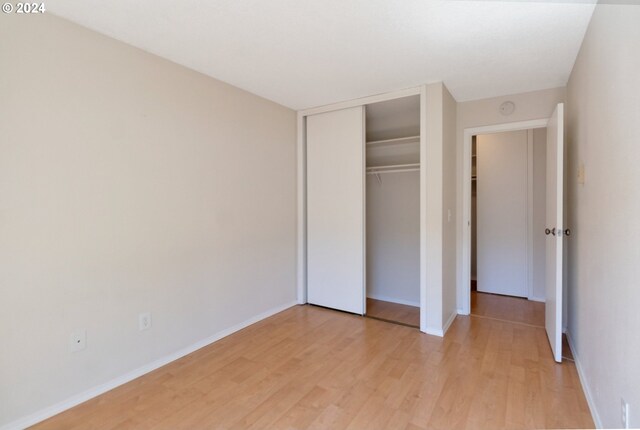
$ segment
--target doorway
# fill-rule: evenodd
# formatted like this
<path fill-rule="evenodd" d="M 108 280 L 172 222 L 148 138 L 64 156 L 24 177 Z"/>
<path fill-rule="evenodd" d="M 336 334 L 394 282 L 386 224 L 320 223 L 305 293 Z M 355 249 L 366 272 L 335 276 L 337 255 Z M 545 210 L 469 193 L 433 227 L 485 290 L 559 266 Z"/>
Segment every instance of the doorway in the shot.
<path fill-rule="evenodd" d="M 546 130 L 542 128 L 473 135 L 472 140 L 471 214 L 471 314 L 544 327 L 544 306 L 539 303 L 529 303 L 527 299 L 544 296 L 544 241 L 534 243 L 535 231 L 530 224 L 544 223 L 545 154 Z"/>
<path fill-rule="evenodd" d="M 528 129 L 479 134 L 472 136 L 471 217 L 471 314 L 486 316 L 544 327 L 544 304 L 545 284 L 545 239 L 544 235 L 546 191 L 546 128 Z"/>
<path fill-rule="evenodd" d="M 472 140 L 471 217 L 472 222 L 471 277 L 479 292 L 517 297 L 544 302 L 545 265 L 545 240 L 544 233 L 546 198 L 546 128 L 533 129 L 475 135 Z"/>
<path fill-rule="evenodd" d="M 473 237 L 478 230 L 477 220 L 478 164 L 478 136 L 486 136 L 509 132 L 520 132 L 526 135 L 526 155 L 524 167 L 520 163 L 526 186 L 524 193 L 528 193 L 528 183 L 533 184 L 533 178 L 528 177 L 533 174 L 533 169 L 529 162 L 534 156 L 528 152 L 533 150 L 533 136 L 536 130 L 541 130 L 543 134 L 549 119 L 540 119 L 464 129 L 463 166 L 462 233 L 462 256 L 461 281 L 458 286 L 460 301 L 460 314 L 470 315 L 472 308 L 472 296 L 477 297 L 478 284 L 477 235 Z M 525 279 L 527 293 L 519 297 L 538 298 L 528 292 L 533 285 L 533 271 L 527 269 Z M 534 225 L 525 220 L 524 225 L 528 226 L 521 242 L 531 243 Z M 529 207 L 533 207 L 533 192 L 525 196 L 526 206 L 521 211 L 526 217 Z M 525 252 L 527 256 L 524 260 L 527 266 L 533 266 L 532 255 L 526 251 L 529 248 L 525 245 Z M 499 261 L 493 265 L 499 270 L 503 262 Z M 543 292 L 540 299 L 545 297 Z M 510 238 L 504 239 L 507 243 Z"/>
<path fill-rule="evenodd" d="M 458 286 L 460 314 L 471 315 L 471 246 L 472 224 L 471 220 L 472 166 L 473 136 L 512 131 L 546 128 L 546 170 L 545 193 L 546 208 L 545 227 L 542 233 L 545 237 L 545 281 L 544 326 L 549 342 L 554 361 L 562 362 L 562 328 L 566 313 L 562 310 L 566 304 L 563 274 L 563 266 L 564 236 L 570 235 L 569 230 L 564 228 L 563 216 L 564 152 L 564 103 L 559 103 L 549 118 L 465 129 L 463 139 L 463 155 L 462 174 L 463 184 L 461 229 L 462 233 L 462 247 L 461 274 Z M 529 270 L 530 278 L 534 271 Z M 530 230 L 534 224 L 529 223 Z"/>

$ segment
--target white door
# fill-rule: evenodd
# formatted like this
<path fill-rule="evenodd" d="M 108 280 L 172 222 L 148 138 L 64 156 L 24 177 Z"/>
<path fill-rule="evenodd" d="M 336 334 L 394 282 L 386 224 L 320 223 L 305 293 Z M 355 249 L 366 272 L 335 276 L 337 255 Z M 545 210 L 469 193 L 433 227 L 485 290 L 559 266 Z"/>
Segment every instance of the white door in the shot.
<path fill-rule="evenodd" d="M 308 116 L 306 125 L 307 135 L 307 299 L 309 303 L 359 314 L 365 314 L 365 153 L 364 106 L 351 108 Z"/>
<path fill-rule="evenodd" d="M 563 105 L 561 102 L 556 108 L 548 123 L 547 130 L 547 159 L 546 170 L 547 174 L 546 191 L 546 280 L 545 325 L 554 358 L 558 362 L 562 362 L 562 337 L 563 281 L 562 277 L 563 271 L 563 239 L 564 233 L 563 218 Z"/>
<path fill-rule="evenodd" d="M 478 135 L 476 145 L 477 259 L 477 291 L 527 298 L 528 294 L 527 194 L 528 190 L 527 178 L 527 130 Z"/>

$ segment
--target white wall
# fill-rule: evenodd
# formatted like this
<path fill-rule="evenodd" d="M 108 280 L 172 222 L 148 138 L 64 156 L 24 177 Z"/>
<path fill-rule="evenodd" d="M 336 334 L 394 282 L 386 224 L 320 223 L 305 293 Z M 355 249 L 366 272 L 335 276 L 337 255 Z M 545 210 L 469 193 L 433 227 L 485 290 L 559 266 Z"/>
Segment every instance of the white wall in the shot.
<path fill-rule="evenodd" d="M 410 172 L 380 174 L 380 181 L 373 175 L 367 175 L 366 194 L 366 217 L 367 297 L 388 301 L 419 306 L 420 288 L 419 244 L 420 222 L 420 212 L 419 203 L 420 191 L 419 172 Z"/>
<path fill-rule="evenodd" d="M 426 333 L 437 335 L 443 335 L 442 315 L 443 291 L 443 220 L 442 213 L 444 205 L 443 200 L 443 101 L 444 84 L 440 83 L 434 83 L 426 86 L 426 108 L 420 112 L 426 119 L 426 151 L 421 154 L 421 169 L 423 165 L 427 178 L 426 189 L 420 191 L 425 193 L 426 207 L 426 255 L 422 257 L 424 259 L 427 289 L 423 305 L 426 309 L 426 322 L 420 326 L 426 326 Z"/>
<path fill-rule="evenodd" d="M 3 15 L 0 19 L 0 95 L 0 340 L 0 426 L 86 390 L 274 308 L 286 306 L 295 300 L 295 113 L 286 108 L 52 16 Z M 87 350 L 69 353 L 69 334 L 76 329 L 87 329 Z M 138 332 L 138 313 L 152 311 L 153 328 Z"/>
<path fill-rule="evenodd" d="M 427 333 L 442 335 L 446 325 L 456 316 L 455 269 L 455 239 L 456 233 L 454 221 L 456 219 L 454 203 L 456 199 L 455 148 L 455 129 L 457 104 L 443 83 L 434 83 L 426 86 L 426 121 L 427 151 L 423 159 L 428 178 L 426 189 L 427 247 L 426 264 L 427 286 L 426 304 L 427 310 Z"/>
<path fill-rule="evenodd" d="M 632 5 L 600 5 L 596 8 L 567 86 L 567 199 L 567 226 L 573 231 L 567 242 L 569 253 L 569 334 L 578 366 L 582 373 L 586 391 L 598 421 L 605 427 L 621 427 L 621 397 L 630 403 L 630 428 L 640 427 L 640 315 L 638 308 L 640 302 L 640 221 L 640 187 L 638 183 L 638 166 L 640 159 L 640 27 L 640 7 Z M 585 169 L 585 182 L 582 186 L 577 180 L 578 167 L 581 163 Z"/>
<path fill-rule="evenodd" d="M 565 89 L 560 87 L 551 89 L 459 103 L 457 105 L 457 163 L 456 167 L 457 175 L 457 189 L 456 196 L 457 218 L 456 224 L 457 228 L 457 253 L 456 257 L 457 265 L 457 297 L 458 309 L 462 309 L 468 289 L 468 285 L 461 285 L 462 273 L 462 221 L 463 149 L 464 129 L 468 128 L 547 118 L 552 114 L 557 103 L 563 102 L 565 97 Z M 510 116 L 504 116 L 499 113 L 499 106 L 506 101 L 511 101 L 515 103 L 516 109 Z"/>
<path fill-rule="evenodd" d="M 457 103 L 443 84 L 443 205 L 442 209 L 443 229 L 443 307 L 442 322 L 445 327 L 457 315 L 456 282 L 456 201 L 457 197 L 456 190 L 456 137 Z"/>

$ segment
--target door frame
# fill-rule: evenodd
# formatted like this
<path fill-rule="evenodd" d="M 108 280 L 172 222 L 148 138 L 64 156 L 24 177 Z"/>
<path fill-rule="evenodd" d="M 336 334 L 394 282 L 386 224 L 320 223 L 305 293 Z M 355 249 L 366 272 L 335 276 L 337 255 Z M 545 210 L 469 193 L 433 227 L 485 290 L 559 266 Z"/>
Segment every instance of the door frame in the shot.
<path fill-rule="evenodd" d="M 364 105 L 406 97 L 420 95 L 420 260 L 420 328 L 421 332 L 427 332 L 426 304 L 427 288 L 427 272 L 426 268 L 427 240 L 426 192 L 427 188 L 426 155 L 427 148 L 426 125 L 426 84 L 415 87 L 346 101 L 303 110 L 297 111 L 297 239 L 296 243 L 297 247 L 297 274 L 296 278 L 297 292 L 297 304 L 307 304 L 307 256 L 306 249 L 307 245 L 306 204 L 306 117 L 310 115 Z M 365 257 L 364 277 L 366 281 L 366 255 Z M 366 301 L 366 283 L 365 285 L 365 303 Z"/>
<path fill-rule="evenodd" d="M 463 300 L 459 309 L 458 313 L 462 315 L 469 315 L 471 308 L 470 280 L 471 272 L 471 192 L 472 154 L 472 136 L 480 134 L 487 134 L 512 131 L 526 130 L 546 127 L 550 118 L 541 118 L 532 120 L 504 123 L 484 126 L 464 128 L 463 146 L 462 193 L 462 217 L 460 218 L 462 235 L 462 270 L 460 281 L 457 286 L 458 297 L 462 297 Z"/>

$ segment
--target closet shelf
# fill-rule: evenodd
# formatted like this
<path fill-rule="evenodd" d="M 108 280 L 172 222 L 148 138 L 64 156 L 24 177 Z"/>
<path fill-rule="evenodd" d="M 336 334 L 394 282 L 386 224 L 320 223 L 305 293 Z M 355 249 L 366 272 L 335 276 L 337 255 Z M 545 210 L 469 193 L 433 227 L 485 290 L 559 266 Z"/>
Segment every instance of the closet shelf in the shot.
<path fill-rule="evenodd" d="M 410 163 L 412 164 L 407 164 L 389 165 L 370 167 L 366 169 L 367 174 L 371 174 L 392 173 L 399 172 L 420 171 L 420 163 Z"/>
<path fill-rule="evenodd" d="M 366 145 L 370 147 L 382 146 L 402 144 L 411 143 L 419 143 L 420 136 L 409 136 L 411 137 L 406 137 L 390 139 L 373 141 L 366 142 Z"/>

